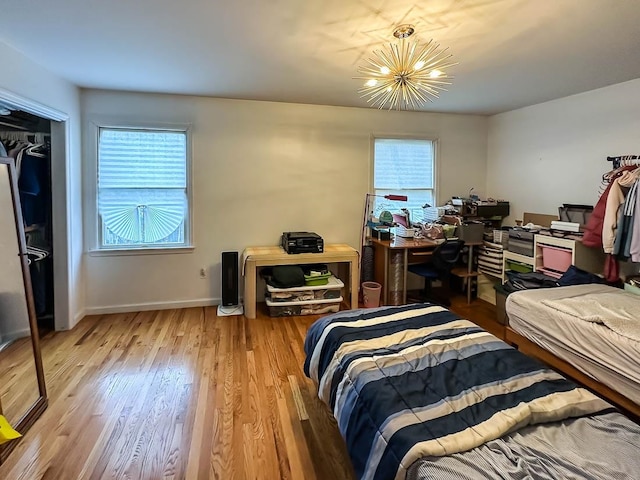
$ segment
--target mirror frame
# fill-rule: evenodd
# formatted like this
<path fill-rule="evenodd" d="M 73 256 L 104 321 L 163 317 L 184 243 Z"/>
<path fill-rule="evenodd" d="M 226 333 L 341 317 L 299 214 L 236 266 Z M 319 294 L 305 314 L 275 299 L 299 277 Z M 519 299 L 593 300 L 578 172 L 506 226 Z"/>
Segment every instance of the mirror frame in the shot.
<path fill-rule="evenodd" d="M 28 313 L 32 347 L 36 371 L 39 394 L 38 399 L 33 403 L 12 427 L 24 435 L 33 424 L 42 414 L 48 405 L 45 383 L 45 379 L 41 355 L 35 307 L 27 256 L 26 242 L 23 221 L 19 198 L 17 174 L 13 158 L 0 157 L 0 168 L 7 168 L 13 206 L 13 211 L 18 239 L 18 245 L 23 281 Z M 4 462 L 12 450 L 16 447 L 21 438 L 0 445 L 0 463 Z"/>

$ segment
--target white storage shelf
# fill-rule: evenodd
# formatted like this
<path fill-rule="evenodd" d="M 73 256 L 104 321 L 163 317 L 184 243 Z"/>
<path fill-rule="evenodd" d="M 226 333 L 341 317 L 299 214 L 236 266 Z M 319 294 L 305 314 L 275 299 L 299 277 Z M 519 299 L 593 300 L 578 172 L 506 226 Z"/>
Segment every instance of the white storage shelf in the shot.
<path fill-rule="evenodd" d="M 544 246 L 556 247 L 567 250 L 571 252 L 571 264 L 579 268 L 595 274 L 599 274 L 603 272 L 605 256 L 601 249 L 591 248 L 584 246 L 580 241 L 543 235 L 535 235 L 534 240 L 534 251 L 536 256 L 535 271 L 541 270 L 543 266 L 542 252 Z"/>
<path fill-rule="evenodd" d="M 530 257 L 505 250 L 503 258 L 503 283 L 507 280 L 505 272 L 508 260 L 531 266 L 534 272 L 543 269 L 543 261 L 542 257 L 543 247 L 548 246 L 565 249 L 571 252 L 571 264 L 577 267 L 592 273 L 599 274 L 603 271 L 605 257 L 602 250 L 593 248 L 586 247 L 579 241 L 565 238 L 561 238 L 537 234 L 534 237 L 534 257 Z"/>
<path fill-rule="evenodd" d="M 328 280 L 327 284 L 321 285 L 293 287 L 289 288 L 277 288 L 267 284 L 267 294 L 266 303 L 270 316 L 278 317 L 298 315 L 321 314 L 330 313 L 339 311 L 343 298 L 341 295 L 341 290 L 344 286 L 344 282 L 332 275 Z M 268 296 L 278 293 L 283 294 L 291 293 L 295 296 L 313 296 L 317 297 L 313 299 L 298 299 L 290 301 L 284 300 L 274 300 Z M 325 291 L 332 291 L 333 298 L 317 298 L 318 294 L 322 295 Z"/>
<path fill-rule="evenodd" d="M 503 256 L 503 260 L 502 283 L 505 283 L 507 281 L 506 272 L 508 270 L 507 265 L 510 262 L 515 262 L 530 266 L 534 272 L 535 271 L 536 261 L 535 257 L 531 257 L 505 250 Z"/>

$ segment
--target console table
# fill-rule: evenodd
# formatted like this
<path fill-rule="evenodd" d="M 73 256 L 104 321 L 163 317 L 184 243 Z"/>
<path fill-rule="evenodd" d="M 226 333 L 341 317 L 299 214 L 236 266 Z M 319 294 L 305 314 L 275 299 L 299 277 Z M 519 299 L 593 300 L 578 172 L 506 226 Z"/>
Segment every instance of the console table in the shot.
<path fill-rule="evenodd" d="M 244 277 L 244 314 L 247 319 L 254 319 L 256 315 L 256 293 L 257 271 L 259 267 L 282 265 L 328 264 L 332 263 L 347 264 L 349 280 L 342 279 L 350 294 L 352 310 L 358 308 L 359 264 L 359 256 L 358 251 L 346 244 L 325 244 L 323 253 L 313 253 L 287 254 L 281 246 L 249 247 L 244 250 L 242 257 L 242 273 Z"/>

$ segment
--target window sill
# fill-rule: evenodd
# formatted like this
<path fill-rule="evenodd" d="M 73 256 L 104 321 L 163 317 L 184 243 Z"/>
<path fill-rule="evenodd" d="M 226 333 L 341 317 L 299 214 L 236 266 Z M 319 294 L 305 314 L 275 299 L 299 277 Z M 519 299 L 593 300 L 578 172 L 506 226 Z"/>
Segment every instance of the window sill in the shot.
<path fill-rule="evenodd" d="M 87 253 L 91 256 L 99 257 L 108 256 L 124 256 L 147 255 L 156 255 L 179 254 L 193 253 L 195 246 L 182 246 L 180 247 L 169 247 L 147 248 L 143 248 L 135 249 L 137 248 L 123 249 L 107 249 L 97 250 L 99 249 L 89 250 Z"/>

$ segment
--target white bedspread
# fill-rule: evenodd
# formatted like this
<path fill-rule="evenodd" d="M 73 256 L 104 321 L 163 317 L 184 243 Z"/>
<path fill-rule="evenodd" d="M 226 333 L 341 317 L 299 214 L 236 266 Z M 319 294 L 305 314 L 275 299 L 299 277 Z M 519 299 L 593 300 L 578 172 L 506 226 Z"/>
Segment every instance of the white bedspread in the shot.
<path fill-rule="evenodd" d="M 622 335 L 601 323 L 588 322 L 574 315 L 570 315 L 549 306 L 544 302 L 566 298 L 586 298 L 604 293 L 617 293 L 622 291 L 606 285 L 591 284 L 574 286 L 526 290 L 513 293 L 508 296 L 506 302 L 506 310 L 509 320 L 509 326 L 518 333 L 541 347 L 573 365 L 584 373 L 615 390 L 640 405 L 640 341 Z"/>
<path fill-rule="evenodd" d="M 602 293 L 592 293 L 587 296 L 579 296 L 556 299 L 542 300 L 542 303 L 558 311 L 585 321 L 602 324 L 621 335 L 631 339 L 640 341 L 640 296 L 617 289 L 617 291 Z"/>

